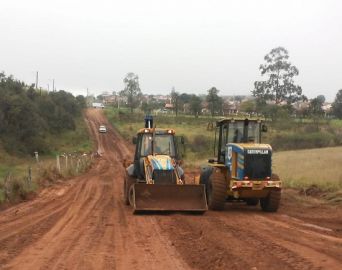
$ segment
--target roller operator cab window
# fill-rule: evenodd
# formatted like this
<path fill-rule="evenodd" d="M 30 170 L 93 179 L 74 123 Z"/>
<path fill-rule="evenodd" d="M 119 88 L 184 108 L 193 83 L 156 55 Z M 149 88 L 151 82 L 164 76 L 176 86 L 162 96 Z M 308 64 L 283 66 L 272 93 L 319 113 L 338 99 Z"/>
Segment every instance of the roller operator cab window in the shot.
<path fill-rule="evenodd" d="M 256 122 L 249 122 L 248 126 L 247 141 L 249 142 L 260 143 L 260 123 Z"/>
<path fill-rule="evenodd" d="M 159 154 L 168 155 L 172 157 L 176 156 L 175 155 L 175 150 L 173 136 L 168 134 L 156 134 L 154 139 L 154 154 Z M 152 153 L 152 134 L 144 134 L 142 139 L 141 152 L 141 156 L 145 156 L 153 154 Z"/>
<path fill-rule="evenodd" d="M 231 143 L 242 143 L 246 142 L 251 143 L 259 143 L 260 141 L 260 123 L 252 121 L 248 121 L 248 126 L 245 127 L 245 123 L 243 122 L 234 122 L 229 124 L 228 138 L 228 142 Z M 244 138 L 245 134 L 244 130 L 246 127 L 246 138 Z"/>
<path fill-rule="evenodd" d="M 243 142 L 244 130 L 244 123 L 242 122 L 234 122 L 229 124 L 228 141 L 230 143 L 239 143 Z"/>

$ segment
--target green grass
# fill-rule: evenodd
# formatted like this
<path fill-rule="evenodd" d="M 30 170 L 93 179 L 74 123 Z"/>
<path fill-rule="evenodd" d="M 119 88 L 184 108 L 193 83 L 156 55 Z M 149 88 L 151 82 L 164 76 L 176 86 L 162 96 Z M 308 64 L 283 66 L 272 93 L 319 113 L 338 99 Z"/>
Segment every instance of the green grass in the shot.
<path fill-rule="evenodd" d="M 333 127 L 338 128 L 342 128 L 342 120 L 338 119 L 334 119 L 330 121 L 330 125 Z"/>

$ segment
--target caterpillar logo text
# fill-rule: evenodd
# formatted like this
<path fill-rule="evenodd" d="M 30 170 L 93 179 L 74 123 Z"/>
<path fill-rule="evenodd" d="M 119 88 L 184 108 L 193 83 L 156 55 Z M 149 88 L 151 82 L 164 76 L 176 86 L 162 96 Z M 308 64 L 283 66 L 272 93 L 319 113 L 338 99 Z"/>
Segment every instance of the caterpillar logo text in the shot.
<path fill-rule="evenodd" d="M 263 154 L 267 155 L 269 152 L 268 150 L 262 149 L 257 150 L 259 149 L 248 149 L 247 152 L 247 154 Z"/>

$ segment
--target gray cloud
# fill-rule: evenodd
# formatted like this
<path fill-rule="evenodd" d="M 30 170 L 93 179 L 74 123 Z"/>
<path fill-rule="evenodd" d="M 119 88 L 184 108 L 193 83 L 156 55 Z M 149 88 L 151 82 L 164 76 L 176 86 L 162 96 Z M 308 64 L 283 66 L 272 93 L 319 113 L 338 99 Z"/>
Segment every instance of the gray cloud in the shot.
<path fill-rule="evenodd" d="M 143 92 L 150 93 L 168 93 L 174 85 L 177 90 L 193 93 L 205 93 L 212 85 L 221 90 L 221 94 L 249 94 L 255 80 L 259 80 L 258 66 L 263 62 L 263 58 L 273 47 L 284 46 L 289 50 L 291 62 L 299 68 L 300 72 L 296 82 L 303 87 L 304 94 L 311 97 L 323 94 L 332 101 L 338 90 L 342 88 L 340 64 L 342 60 L 341 44 L 342 38 L 342 20 L 339 13 L 342 9 L 342 2 L 338 1 L 184 1 L 178 0 L 164 1 L 73 1 L 14 0 L 1 3 L 0 16 L 1 39 L 0 46 L 0 69 L 28 83 L 34 82 L 36 69 L 40 74 L 40 85 L 46 88 L 55 77 L 57 88 L 84 94 L 87 87 L 95 94 L 105 91 L 121 90 L 123 86 L 122 80 L 126 73 L 132 71 L 139 75 Z"/>

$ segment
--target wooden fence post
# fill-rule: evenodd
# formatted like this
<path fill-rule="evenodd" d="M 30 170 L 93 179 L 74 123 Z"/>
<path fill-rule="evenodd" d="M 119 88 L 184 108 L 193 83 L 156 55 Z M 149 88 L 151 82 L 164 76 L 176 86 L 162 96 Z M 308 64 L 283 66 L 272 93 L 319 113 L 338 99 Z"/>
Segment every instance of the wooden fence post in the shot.
<path fill-rule="evenodd" d="M 57 155 L 56 156 L 56 166 L 58 170 L 59 173 L 61 173 L 60 158 L 59 154 Z"/>

